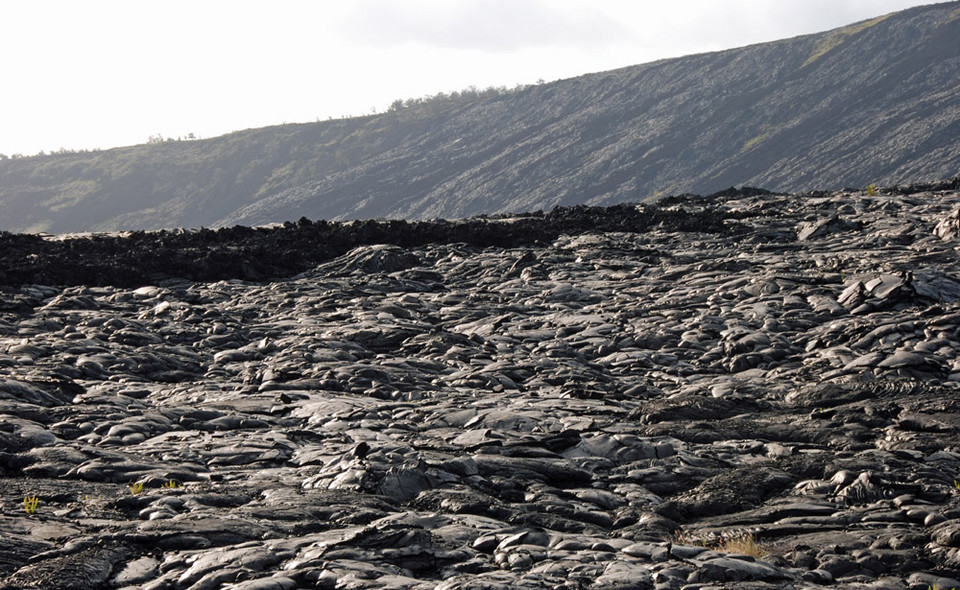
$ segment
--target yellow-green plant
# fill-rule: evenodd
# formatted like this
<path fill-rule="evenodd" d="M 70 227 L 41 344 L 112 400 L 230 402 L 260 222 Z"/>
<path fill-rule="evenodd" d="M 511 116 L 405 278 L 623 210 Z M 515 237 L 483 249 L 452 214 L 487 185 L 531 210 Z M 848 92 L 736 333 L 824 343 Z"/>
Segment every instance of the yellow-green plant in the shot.
<path fill-rule="evenodd" d="M 725 553 L 735 553 L 749 555 L 755 558 L 761 558 L 769 554 L 769 551 L 760 543 L 756 539 L 753 535 L 748 534 L 737 537 L 724 540 L 718 545 L 717 549 Z"/>
<path fill-rule="evenodd" d="M 875 184 L 871 184 L 866 187 L 866 192 L 867 196 L 876 196 L 878 192 L 878 188 Z"/>
<path fill-rule="evenodd" d="M 26 513 L 31 515 L 35 513 L 39 502 L 39 498 L 35 496 L 24 496 L 24 506 Z"/>
<path fill-rule="evenodd" d="M 701 540 L 694 540 L 686 538 L 682 531 L 677 530 L 673 536 L 673 540 L 678 544 L 704 547 L 725 553 L 733 553 L 747 555 L 760 559 L 770 554 L 770 551 L 762 544 L 758 542 L 753 534 L 746 534 L 712 543 Z"/>
<path fill-rule="evenodd" d="M 144 486 L 144 482 L 131 482 L 127 487 L 132 495 L 136 495 L 140 494 L 143 490 Z"/>
<path fill-rule="evenodd" d="M 164 488 L 171 489 L 175 489 L 181 487 L 181 484 L 172 479 L 168 481 L 163 483 L 162 486 Z"/>

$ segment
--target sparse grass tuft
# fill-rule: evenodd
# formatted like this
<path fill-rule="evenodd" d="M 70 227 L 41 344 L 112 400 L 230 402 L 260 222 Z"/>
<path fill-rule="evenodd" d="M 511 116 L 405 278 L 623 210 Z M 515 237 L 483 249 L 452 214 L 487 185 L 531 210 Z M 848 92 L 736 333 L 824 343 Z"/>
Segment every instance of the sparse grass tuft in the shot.
<path fill-rule="evenodd" d="M 140 494 L 143 490 L 144 486 L 144 482 L 132 482 L 127 486 L 132 496 Z"/>
<path fill-rule="evenodd" d="M 182 485 L 177 482 L 176 481 L 171 479 L 172 480 L 167 481 L 162 484 L 162 487 L 168 489 L 174 489 L 182 487 Z"/>
<path fill-rule="evenodd" d="M 39 503 L 39 498 L 35 496 L 24 496 L 24 507 L 27 514 L 30 515 L 35 514 L 37 508 Z"/>
<path fill-rule="evenodd" d="M 878 187 L 874 184 L 869 184 L 865 189 L 866 195 L 872 197 L 877 195 L 878 193 Z"/>
<path fill-rule="evenodd" d="M 687 539 L 682 531 L 676 531 L 673 537 L 674 542 L 683 545 L 698 546 L 725 553 L 733 553 L 747 555 L 751 556 L 757 559 L 761 559 L 771 554 L 768 548 L 757 540 L 753 534 L 746 533 L 733 538 L 725 539 L 712 543 L 700 540 L 695 540 Z"/>
<path fill-rule="evenodd" d="M 753 535 L 746 534 L 741 536 L 730 539 L 723 540 L 716 548 L 716 549 L 725 553 L 737 553 L 751 556 L 758 559 L 763 558 L 771 553 L 763 544 L 759 543 Z"/>

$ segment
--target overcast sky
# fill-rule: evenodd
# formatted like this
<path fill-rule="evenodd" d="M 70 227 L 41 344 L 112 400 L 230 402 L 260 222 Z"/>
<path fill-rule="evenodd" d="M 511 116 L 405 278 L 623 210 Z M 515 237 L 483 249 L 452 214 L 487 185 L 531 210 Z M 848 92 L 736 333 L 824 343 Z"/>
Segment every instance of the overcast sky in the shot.
<path fill-rule="evenodd" d="M 560 79 L 659 59 L 741 46 L 826 30 L 928 2 L 904 0 L 405 0 L 164 0 L 26 0 L 0 3 L 0 80 L 0 153 L 32 155 L 42 150 L 105 148 L 143 143 L 152 135 L 210 137 L 242 129 L 291 122 L 305 122 L 385 110 L 392 101 L 474 87 L 507 86 Z"/>

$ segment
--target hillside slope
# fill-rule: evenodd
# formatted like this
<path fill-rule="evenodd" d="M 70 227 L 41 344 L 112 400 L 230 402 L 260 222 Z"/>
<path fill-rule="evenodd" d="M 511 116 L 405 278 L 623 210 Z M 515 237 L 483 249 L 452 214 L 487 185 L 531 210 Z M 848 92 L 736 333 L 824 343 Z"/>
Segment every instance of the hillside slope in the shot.
<path fill-rule="evenodd" d="M 725 51 L 666 60 L 502 93 L 430 100 L 369 117 L 250 130 L 208 140 L 145 145 L 88 154 L 67 154 L 0 161 L 0 229 L 51 232 L 268 223 L 305 217 L 314 219 L 463 217 L 476 214 L 543 209 L 574 204 L 604 205 L 685 192 L 709 193 L 733 185 L 747 184 L 780 191 L 928 181 L 956 176 L 960 166 L 960 1 L 907 10 L 828 32 Z"/>

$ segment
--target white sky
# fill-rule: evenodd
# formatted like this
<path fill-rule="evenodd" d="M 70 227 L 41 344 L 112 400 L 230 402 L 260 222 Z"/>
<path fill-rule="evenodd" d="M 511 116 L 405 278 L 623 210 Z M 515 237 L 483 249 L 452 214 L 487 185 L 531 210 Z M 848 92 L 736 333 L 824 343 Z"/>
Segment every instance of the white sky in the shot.
<path fill-rule="evenodd" d="M 152 135 L 210 137 L 241 129 L 384 111 L 392 101 L 467 88 L 550 81 L 659 59 L 741 46 L 830 29 L 929 2 L 902 0 L 382 0 L 59 0 L 4 0 L 0 5 L 0 153 L 32 155 L 42 150 L 105 148 L 143 143 Z"/>

